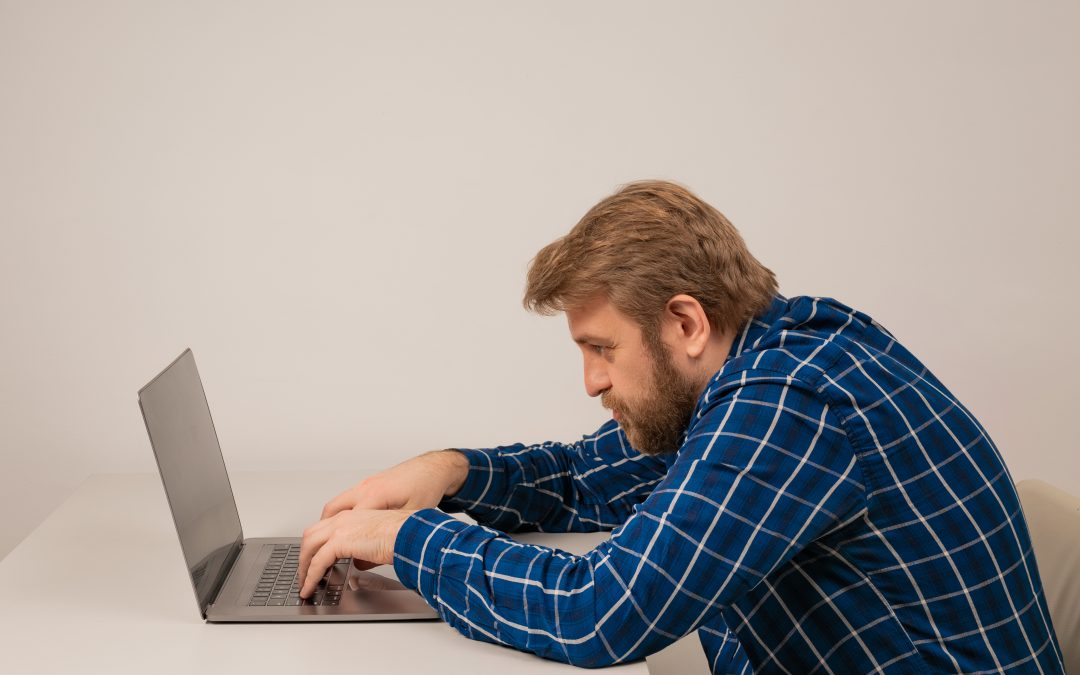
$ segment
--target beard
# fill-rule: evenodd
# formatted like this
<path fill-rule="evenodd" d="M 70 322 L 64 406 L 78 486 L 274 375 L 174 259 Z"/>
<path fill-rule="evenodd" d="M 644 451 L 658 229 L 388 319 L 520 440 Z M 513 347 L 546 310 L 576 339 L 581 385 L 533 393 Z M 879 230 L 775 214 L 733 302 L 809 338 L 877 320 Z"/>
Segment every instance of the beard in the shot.
<path fill-rule="evenodd" d="M 610 391 L 604 392 L 601 397 L 603 406 L 619 413 L 621 426 L 633 448 L 643 454 L 653 456 L 676 452 L 681 445 L 699 394 L 699 386 L 676 369 L 670 354 L 664 345 L 658 339 L 645 341 L 653 362 L 652 382 L 643 400 L 633 402 L 615 397 Z"/>

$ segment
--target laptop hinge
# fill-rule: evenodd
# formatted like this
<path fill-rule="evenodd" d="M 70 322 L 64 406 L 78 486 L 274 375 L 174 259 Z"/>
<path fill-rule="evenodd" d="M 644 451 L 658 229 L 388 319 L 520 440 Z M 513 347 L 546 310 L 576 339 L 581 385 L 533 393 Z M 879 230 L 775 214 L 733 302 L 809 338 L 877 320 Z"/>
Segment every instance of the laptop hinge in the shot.
<path fill-rule="evenodd" d="M 208 597 L 208 602 L 202 613 L 205 620 L 208 608 L 213 606 L 219 593 L 223 587 L 233 567 L 238 559 L 243 548 L 243 539 L 241 533 L 241 538 L 237 539 L 232 546 L 228 555 L 223 565 L 211 592 Z"/>

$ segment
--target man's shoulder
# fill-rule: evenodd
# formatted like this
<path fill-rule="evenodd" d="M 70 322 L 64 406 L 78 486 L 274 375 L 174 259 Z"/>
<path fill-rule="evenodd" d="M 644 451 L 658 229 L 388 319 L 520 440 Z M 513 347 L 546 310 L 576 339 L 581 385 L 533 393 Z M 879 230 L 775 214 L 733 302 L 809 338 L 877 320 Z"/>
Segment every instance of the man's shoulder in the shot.
<path fill-rule="evenodd" d="M 768 311 L 750 321 L 737 337 L 730 356 L 723 366 L 710 380 L 698 402 L 698 418 L 708 409 L 735 396 L 748 396 L 751 390 L 758 396 L 769 398 L 779 396 L 782 389 L 798 389 L 806 395 L 824 402 L 835 394 L 831 385 L 844 379 L 849 371 L 877 361 L 883 355 L 900 358 L 907 366 L 922 368 L 921 364 L 897 342 L 893 335 L 872 317 L 833 298 L 806 296 L 787 298 L 778 296 Z"/>
<path fill-rule="evenodd" d="M 730 384 L 744 378 L 747 371 L 769 372 L 790 377 L 813 385 L 845 354 L 853 351 L 886 349 L 894 339 L 891 334 L 867 314 L 829 297 L 798 296 L 788 299 L 778 298 L 767 313 L 752 320 L 738 337 L 731 356 L 714 378 L 714 382 Z"/>
<path fill-rule="evenodd" d="M 763 402 L 783 403 L 784 408 L 828 409 L 831 423 L 843 429 L 854 447 L 862 451 L 893 443 L 904 446 L 911 429 L 932 424 L 948 440 L 950 434 L 964 436 L 980 433 L 975 422 L 952 394 L 923 363 L 872 317 L 830 298 L 799 297 L 773 304 L 773 308 L 757 320 L 761 324 L 750 329 L 745 345 L 714 375 L 698 403 L 695 420 L 703 420 L 710 410 L 734 400 L 756 399 Z M 945 429 L 939 419 L 946 411 L 952 411 Z"/>

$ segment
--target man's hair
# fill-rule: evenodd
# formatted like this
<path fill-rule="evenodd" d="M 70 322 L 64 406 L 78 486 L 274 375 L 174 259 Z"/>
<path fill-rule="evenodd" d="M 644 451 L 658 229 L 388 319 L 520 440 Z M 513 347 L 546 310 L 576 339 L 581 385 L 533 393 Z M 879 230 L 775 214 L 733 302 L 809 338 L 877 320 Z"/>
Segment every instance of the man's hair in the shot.
<path fill-rule="evenodd" d="M 751 255 L 738 231 L 720 212 L 682 186 L 670 182 L 653 180 L 630 183 L 592 207 L 568 233 L 540 250 L 530 264 L 523 304 L 531 311 L 548 315 L 580 307 L 601 292 L 616 308 L 640 324 L 647 341 L 657 339 L 661 314 L 669 298 L 684 293 L 699 301 L 714 328 L 736 330 L 750 318 L 766 311 L 778 289 L 775 275 Z"/>

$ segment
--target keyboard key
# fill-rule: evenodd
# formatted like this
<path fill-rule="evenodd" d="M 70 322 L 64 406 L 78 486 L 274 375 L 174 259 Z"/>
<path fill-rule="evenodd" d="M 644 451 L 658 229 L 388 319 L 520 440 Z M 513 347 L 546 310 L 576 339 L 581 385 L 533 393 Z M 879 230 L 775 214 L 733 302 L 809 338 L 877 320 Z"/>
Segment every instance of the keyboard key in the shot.
<path fill-rule="evenodd" d="M 273 598 L 267 602 L 267 606 L 282 606 L 286 603 L 284 598 L 279 598 L 275 599 Z"/>

